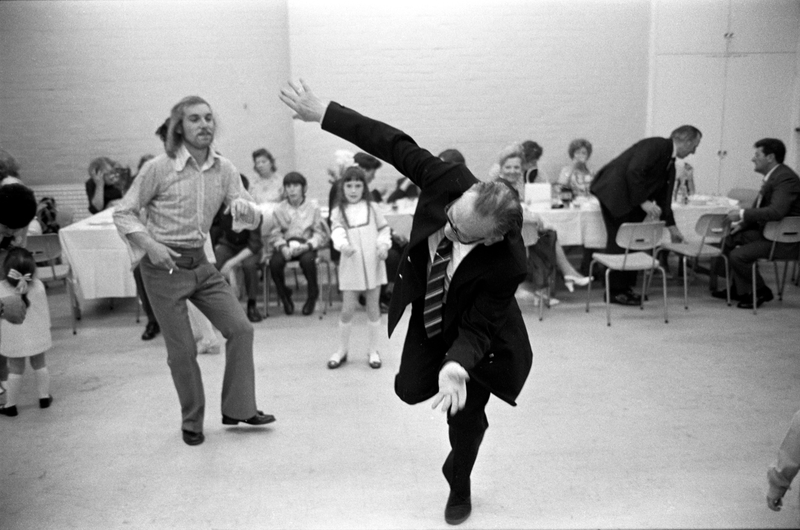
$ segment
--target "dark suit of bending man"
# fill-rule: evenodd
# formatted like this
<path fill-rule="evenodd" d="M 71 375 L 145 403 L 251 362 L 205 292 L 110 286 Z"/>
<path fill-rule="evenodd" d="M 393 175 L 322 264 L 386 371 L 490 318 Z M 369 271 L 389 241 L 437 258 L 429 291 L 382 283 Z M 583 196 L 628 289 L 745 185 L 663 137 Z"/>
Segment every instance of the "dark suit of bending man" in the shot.
<path fill-rule="evenodd" d="M 693 126 L 684 125 L 672 132 L 670 138 L 649 138 L 639 141 L 600 169 L 591 185 L 591 193 L 599 199 L 607 236 L 606 252 L 614 254 L 625 253 L 616 243 L 617 232 L 623 223 L 663 219 L 670 232 L 673 242 L 683 241 L 683 236 L 676 227 L 671 208 L 672 189 L 675 178 L 674 160 L 694 153 L 702 137 L 701 132 Z M 637 272 L 614 272 L 610 274 L 610 302 L 625 305 L 640 305 L 640 297 L 632 292 Z"/>
<path fill-rule="evenodd" d="M 409 243 L 404 251 L 389 309 L 389 334 L 393 331 L 408 304 L 412 307 L 400 368 L 395 380 L 395 391 L 404 402 L 415 404 L 435 396 L 433 408 L 442 403 L 442 410 L 449 410 L 448 420 L 451 449 L 442 470 L 451 488 L 444 516 L 448 523 L 457 524 L 465 520 L 471 512 L 470 474 L 488 423 L 484 410 L 491 393 L 514 406 L 532 365 L 532 351 L 522 316 L 514 296 L 517 287 L 526 277 L 525 249 L 520 236 L 522 217 L 517 194 L 503 183 L 481 183 L 464 165 L 445 162 L 420 147 L 405 133 L 332 102 L 326 105 L 301 82 L 300 86 L 292 84 L 282 90 L 281 98 L 303 121 L 320 122 L 323 129 L 353 143 L 363 150 L 391 164 L 421 189 Z M 430 338 L 424 324 L 423 311 L 431 257 L 442 235 L 452 241 L 455 266 L 446 294 L 441 331 Z"/>
<path fill-rule="evenodd" d="M 730 212 L 727 217 L 733 224 L 730 237 L 726 241 L 722 251 L 728 256 L 734 283 L 730 295 L 739 300 L 737 307 L 747 309 L 753 309 L 751 267 L 758 258 L 768 258 L 773 243 L 763 236 L 764 225 L 771 221 L 779 221 L 787 216 L 800 216 L 800 179 L 794 171 L 783 163 L 786 150 L 782 140 L 765 138 L 755 142 L 754 171 L 764 176 L 760 192 L 752 207 Z M 766 285 L 761 275 L 756 273 L 756 307 L 773 299 L 773 293 Z M 775 257 L 782 258 L 798 255 L 798 244 L 776 244 Z M 718 260 L 716 273 L 724 276 L 724 260 Z M 712 293 L 713 296 L 725 298 L 723 289 Z"/>

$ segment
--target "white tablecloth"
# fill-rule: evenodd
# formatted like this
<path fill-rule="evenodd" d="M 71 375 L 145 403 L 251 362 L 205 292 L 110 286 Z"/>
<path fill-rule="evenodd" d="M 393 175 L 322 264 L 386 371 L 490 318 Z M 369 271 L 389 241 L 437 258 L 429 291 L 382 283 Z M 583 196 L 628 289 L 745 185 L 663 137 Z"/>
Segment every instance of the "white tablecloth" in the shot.
<path fill-rule="evenodd" d="M 562 246 L 570 246 L 574 245 L 597 249 L 605 248 L 607 236 L 599 204 L 595 201 L 585 203 L 579 208 L 550 209 L 549 204 L 541 205 L 524 205 L 524 215 L 526 220 L 522 238 L 529 244 L 533 215 L 537 214 L 544 220 L 546 225 L 552 226 L 558 234 L 558 239 Z M 701 197 L 697 196 L 688 204 L 673 203 L 672 207 L 676 225 L 687 241 L 699 241 L 700 237 L 695 233 L 695 226 L 701 215 L 709 213 L 725 213 L 734 208 L 736 203 L 724 197 Z M 665 242 L 670 240 L 665 230 Z"/>
<path fill-rule="evenodd" d="M 113 209 L 108 209 L 63 228 L 59 232 L 63 253 L 70 264 L 81 294 L 84 299 L 120 297 L 135 297 L 137 293 L 127 246 L 118 234 L 112 218 Z"/>

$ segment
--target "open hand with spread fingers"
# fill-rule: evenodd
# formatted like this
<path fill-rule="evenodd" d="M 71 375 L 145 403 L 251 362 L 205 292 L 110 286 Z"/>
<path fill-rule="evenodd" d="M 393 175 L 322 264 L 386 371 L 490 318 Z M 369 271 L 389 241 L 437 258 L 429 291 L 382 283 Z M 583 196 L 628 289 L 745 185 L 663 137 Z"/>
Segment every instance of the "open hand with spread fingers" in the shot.
<path fill-rule="evenodd" d="M 470 379 L 466 370 L 458 363 L 454 361 L 449 361 L 440 369 L 438 380 L 439 391 L 434 398 L 432 409 L 436 409 L 439 404 L 442 403 L 442 412 L 449 410 L 450 416 L 455 415 L 458 411 L 463 409 L 466 403 L 467 395 L 466 382 Z"/>
<path fill-rule="evenodd" d="M 321 122 L 324 112 L 327 107 L 327 103 L 323 101 L 312 92 L 301 78 L 299 84 L 289 81 L 286 87 L 281 89 L 280 98 L 285 104 L 295 112 L 293 118 L 308 122 Z"/>

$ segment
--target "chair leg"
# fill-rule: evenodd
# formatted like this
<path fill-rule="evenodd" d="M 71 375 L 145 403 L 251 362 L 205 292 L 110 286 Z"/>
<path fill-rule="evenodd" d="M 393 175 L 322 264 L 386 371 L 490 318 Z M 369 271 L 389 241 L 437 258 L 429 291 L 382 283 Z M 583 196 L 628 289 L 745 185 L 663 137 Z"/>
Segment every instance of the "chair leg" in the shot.
<path fill-rule="evenodd" d="M 642 288 L 642 295 L 640 299 L 640 310 L 644 310 L 643 304 L 646 298 L 646 293 L 649 289 L 649 280 L 648 271 L 643 271 Z"/>
<path fill-rule="evenodd" d="M 664 313 L 665 323 L 668 323 L 668 315 L 667 292 L 667 287 L 666 270 L 659 266 L 662 276 L 663 291 L 664 305 Z M 685 263 L 684 265 L 684 278 L 685 276 Z"/>
<path fill-rule="evenodd" d="M 752 289 L 751 289 L 753 309 L 753 315 L 757 314 L 757 306 L 756 283 L 756 275 L 757 261 L 752 264 L 751 270 L 752 272 Z"/>
<path fill-rule="evenodd" d="M 263 288 L 264 304 L 264 313 L 265 317 L 269 317 L 269 296 L 271 276 L 268 264 L 265 262 L 262 267 L 263 275 L 263 280 L 264 284 Z"/>
<path fill-rule="evenodd" d="M 684 296 L 684 304 L 685 310 L 688 310 L 688 283 L 687 260 L 685 254 L 682 260 L 683 264 Z"/>
<path fill-rule="evenodd" d="M 727 304 L 730 308 L 732 304 L 731 300 L 730 289 L 731 284 L 730 277 L 730 272 L 729 268 L 728 259 L 723 253 L 722 255 L 725 266 L 726 278 L 725 276 L 726 286 Z"/>
<path fill-rule="evenodd" d="M 589 312 L 590 298 L 591 297 L 592 281 L 590 281 L 587 286 L 586 310 L 587 314 Z M 592 260 L 590 264 L 588 272 L 589 272 L 589 278 L 593 278 L 593 267 L 596 261 Z"/>
<path fill-rule="evenodd" d="M 606 267 L 605 278 L 605 291 L 606 299 L 605 297 L 607 320 L 607 326 L 611 327 L 610 306 L 610 282 L 609 284 L 610 277 L 610 273 L 611 269 Z"/>

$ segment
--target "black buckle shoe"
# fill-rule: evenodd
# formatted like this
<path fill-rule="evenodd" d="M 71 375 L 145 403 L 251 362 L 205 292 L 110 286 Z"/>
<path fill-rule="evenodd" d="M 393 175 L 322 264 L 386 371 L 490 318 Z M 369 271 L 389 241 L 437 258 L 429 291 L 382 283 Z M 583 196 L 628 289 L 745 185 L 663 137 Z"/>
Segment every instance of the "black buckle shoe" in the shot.
<path fill-rule="evenodd" d="M 302 314 L 306 316 L 310 315 L 314 312 L 315 308 L 316 300 L 315 298 L 313 299 L 308 299 L 305 303 L 302 309 Z"/>
<path fill-rule="evenodd" d="M 263 319 L 255 304 L 248 304 L 247 309 L 247 317 L 250 322 L 254 323 L 261 322 Z"/>

